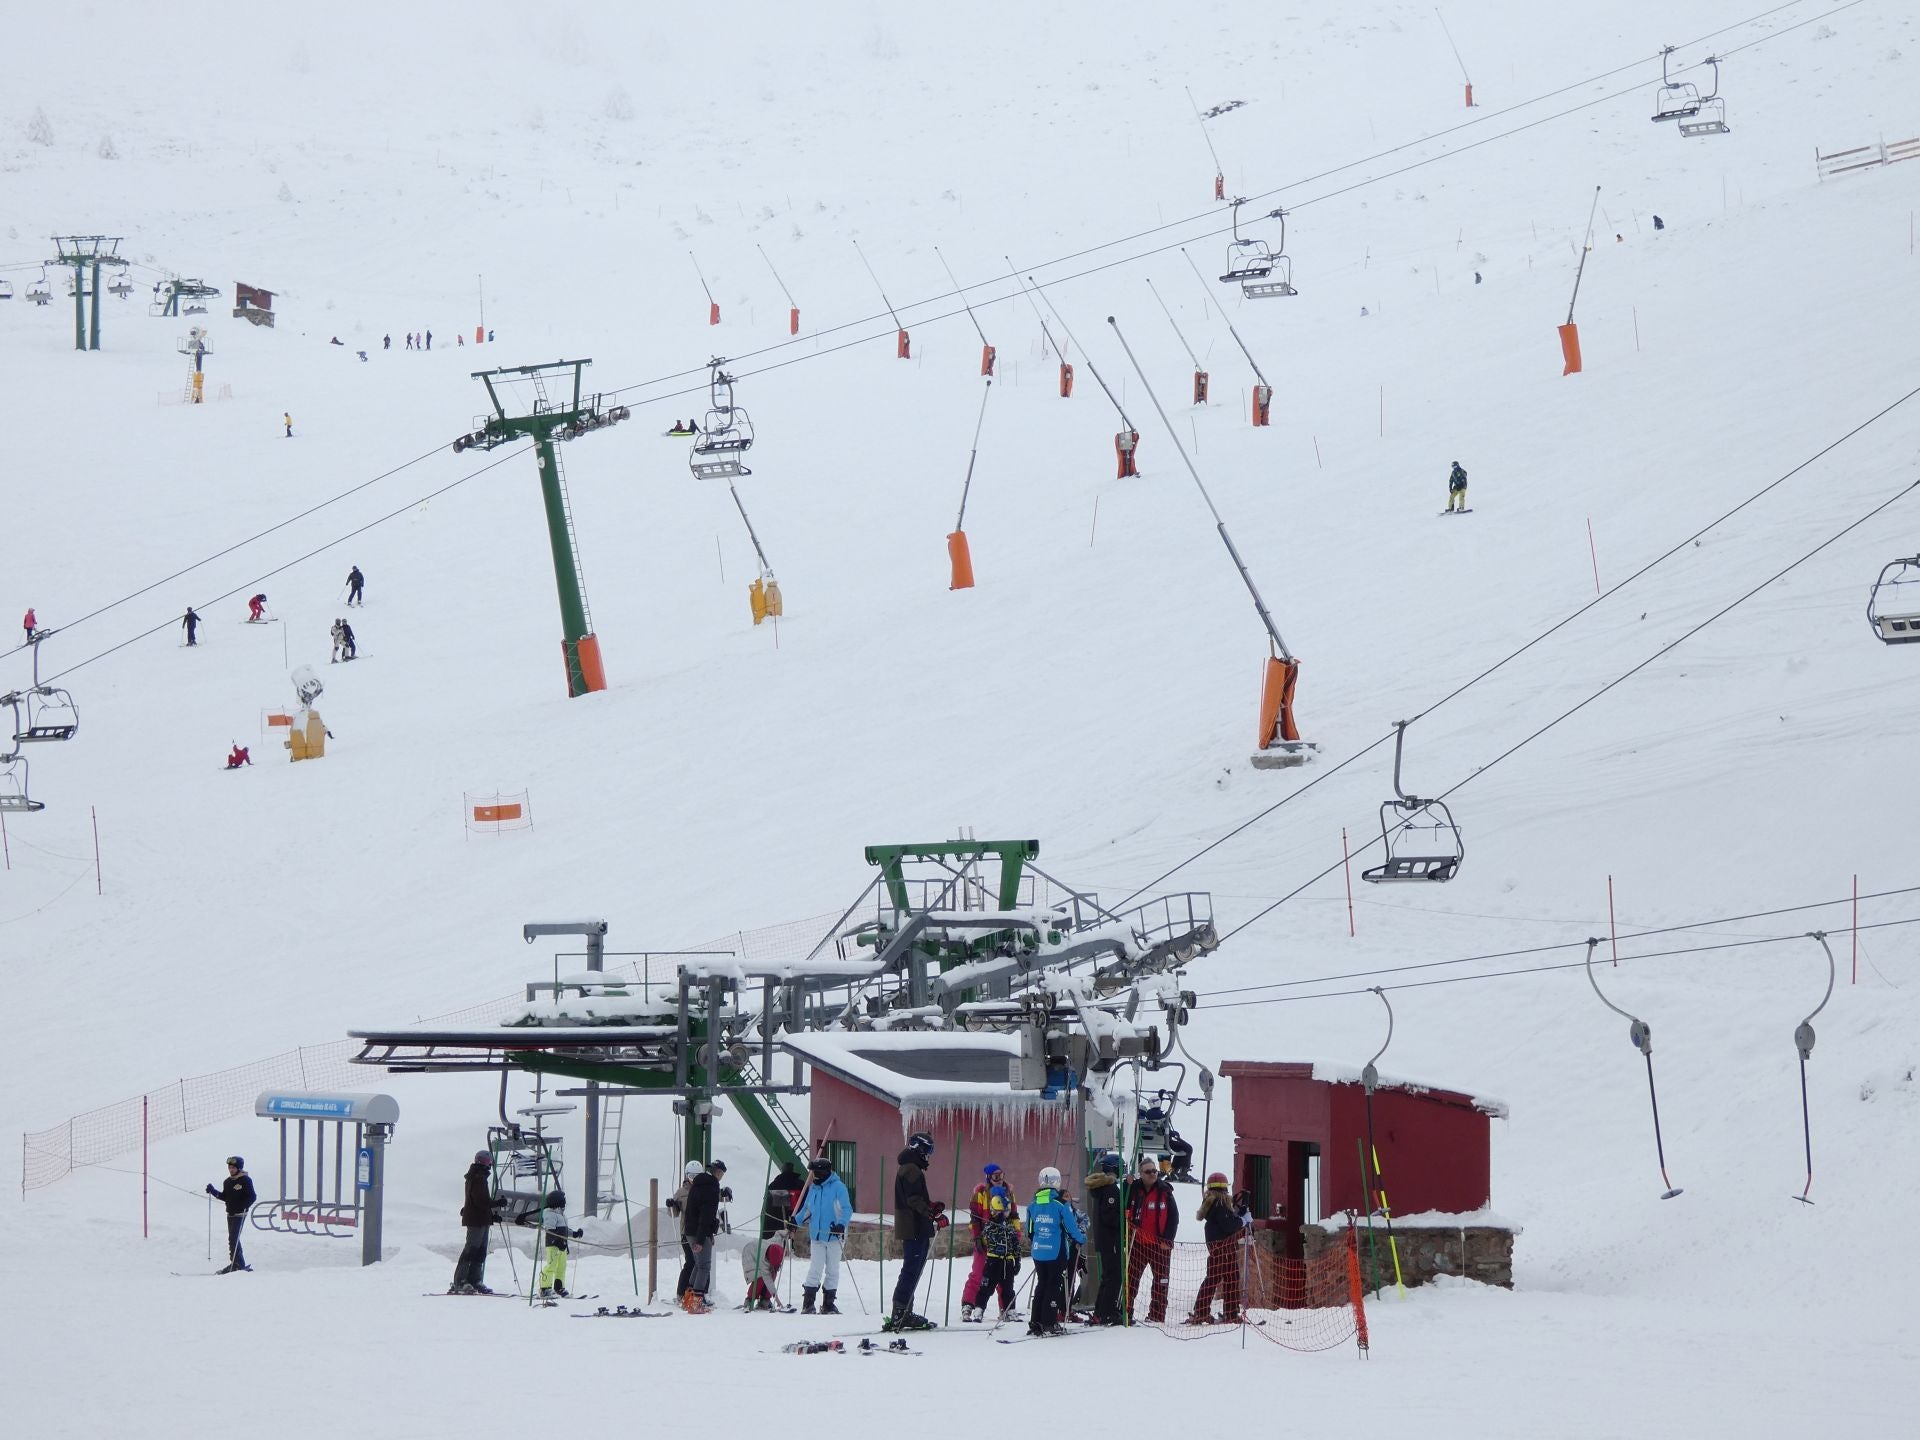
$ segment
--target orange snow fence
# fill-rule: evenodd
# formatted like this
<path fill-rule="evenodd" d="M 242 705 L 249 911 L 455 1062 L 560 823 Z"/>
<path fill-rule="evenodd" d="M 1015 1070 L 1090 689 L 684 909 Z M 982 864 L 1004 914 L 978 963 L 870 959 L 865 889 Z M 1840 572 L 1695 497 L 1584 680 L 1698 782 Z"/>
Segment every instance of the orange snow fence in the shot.
<path fill-rule="evenodd" d="M 910 359 L 910 344 L 909 333 L 906 329 L 902 328 L 897 331 L 897 358 L 904 359 Z"/>
<path fill-rule="evenodd" d="M 488 794 L 464 792 L 465 813 L 464 828 L 470 834 L 476 831 L 497 834 L 507 831 L 533 828 L 529 792 L 496 792 Z"/>
<path fill-rule="evenodd" d="M 951 568 L 950 590 L 973 588 L 974 580 L 967 537 L 963 531 L 957 530 L 948 534 L 947 543 Z"/>
<path fill-rule="evenodd" d="M 1581 352 L 1577 325 L 1569 323 L 1558 327 L 1564 362 L 1563 376 L 1580 373 L 1582 368 Z"/>
<path fill-rule="evenodd" d="M 475 824 L 496 824 L 520 819 L 523 813 L 522 806 L 518 804 L 503 804 L 499 805 L 477 805 L 472 807 L 472 819 Z"/>
<path fill-rule="evenodd" d="M 800 312 L 797 306 L 790 308 L 790 335 L 798 336 L 800 322 Z"/>
<path fill-rule="evenodd" d="M 989 344 L 983 344 L 980 375 L 988 377 L 993 376 L 996 357 L 996 348 Z"/>
<path fill-rule="evenodd" d="M 1073 367 L 1070 363 L 1062 362 L 1060 367 L 1059 390 L 1061 398 L 1067 398 L 1071 396 L 1074 380 L 1074 372 Z"/>
<path fill-rule="evenodd" d="M 1207 372 L 1198 369 L 1194 372 L 1193 391 L 1193 405 L 1203 405 L 1207 403 L 1209 377 Z"/>
<path fill-rule="evenodd" d="M 1293 713 L 1293 702 L 1298 676 L 1298 661 L 1270 657 L 1265 665 L 1260 703 L 1258 748 L 1263 750 L 1278 742 L 1294 742 L 1300 739 Z"/>
<path fill-rule="evenodd" d="M 1271 386 L 1257 383 L 1252 392 L 1252 424 L 1256 427 L 1265 427 L 1270 425 L 1271 408 L 1273 391 Z"/>
<path fill-rule="evenodd" d="M 282 712 L 269 712 L 266 717 L 266 723 L 269 728 L 289 728 L 292 724 L 292 715 Z"/>

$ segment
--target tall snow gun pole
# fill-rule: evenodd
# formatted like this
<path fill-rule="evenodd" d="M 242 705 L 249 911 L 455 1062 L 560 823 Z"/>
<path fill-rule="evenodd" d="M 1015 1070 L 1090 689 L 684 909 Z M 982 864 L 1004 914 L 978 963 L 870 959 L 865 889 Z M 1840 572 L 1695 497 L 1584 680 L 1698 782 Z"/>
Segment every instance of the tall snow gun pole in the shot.
<path fill-rule="evenodd" d="M 983 393 L 968 461 L 961 500 L 954 530 L 947 537 L 951 571 L 950 589 L 972 588 L 974 583 L 969 544 L 964 531 L 964 518 L 976 461 L 987 401 L 991 392 L 992 378 L 983 380 Z"/>
<path fill-rule="evenodd" d="M 1221 516 L 1124 335 L 1113 316 L 1106 317 L 1162 421 L 1172 443 L 1216 523 L 1216 529 L 1247 590 L 1270 641 L 1270 654 L 1264 679 L 1261 706 L 1260 749 L 1286 748 L 1296 754 L 1304 747 L 1293 718 L 1292 701 L 1300 663 L 1286 645 Z"/>
<path fill-rule="evenodd" d="M 1464 85 L 1465 105 L 1469 109 L 1475 106 L 1472 81 L 1440 8 L 1436 6 L 1434 11 L 1459 67 Z"/>
<path fill-rule="evenodd" d="M 1201 363 L 1171 314 L 1169 310 L 1149 276 L 1146 283 L 1169 322 L 1194 366 L 1193 403 L 1198 406 L 1207 403 L 1208 376 Z"/>
<path fill-rule="evenodd" d="M 790 335 L 797 335 L 799 328 L 799 309 L 797 303 L 762 246 L 756 246 L 788 301 L 790 308 Z"/>
<path fill-rule="evenodd" d="M 876 274 L 856 239 L 852 243 L 864 266 L 873 280 L 886 308 L 896 327 L 896 348 L 897 358 L 910 359 L 910 340 L 908 332 L 901 323 Z"/>
<path fill-rule="evenodd" d="M 1067 360 L 1062 349 L 1052 336 L 1038 305 L 1027 288 L 1026 283 L 1013 268 L 1009 257 L 1008 263 L 1022 294 L 1027 298 L 1041 328 L 1047 346 L 1051 348 L 1059 362 L 1059 393 L 1061 398 L 1070 398 L 1073 386 L 1073 367 Z"/>
<path fill-rule="evenodd" d="M 993 374 L 997 353 L 995 347 L 989 343 L 962 286 L 937 245 L 933 249 L 956 288 L 955 292 L 961 300 L 982 344 L 981 376 L 990 378 Z"/>
<path fill-rule="evenodd" d="M 1118 413 L 1124 427 L 1114 436 L 1117 461 L 1117 479 L 1137 476 L 1137 452 L 1139 433 L 1118 398 L 1099 372 L 1086 348 L 1078 342 L 1061 314 L 1030 275 L 1026 280 L 1034 292 L 1039 292 L 1070 342 L 1075 344 L 1085 358 L 1090 371 Z"/>
<path fill-rule="evenodd" d="M 1575 307 L 1586 261 L 1592 250 L 1593 223 L 1601 188 L 1596 186 L 1569 307 L 1567 321 L 1558 329 L 1563 351 L 1563 376 L 1578 373 L 1583 369 L 1577 327 L 1574 322 Z"/>
<path fill-rule="evenodd" d="M 688 253 L 709 303 L 709 324 L 716 326 L 720 323 L 720 308 L 711 293 L 694 253 L 690 249 Z"/>
<path fill-rule="evenodd" d="M 1646 1022 L 1615 1005 L 1601 992 L 1593 971 L 1593 953 L 1601 942 L 1596 936 L 1587 940 L 1586 973 L 1595 994 L 1606 1007 L 1630 1021 L 1629 1039 L 1645 1059 L 1657 1154 L 1663 1184 L 1667 1187 L 1660 1198 L 1666 1199 L 1675 1198 L 1684 1192 L 1672 1185 L 1666 1169 L 1651 1055 L 1650 1027 Z"/>
<path fill-rule="evenodd" d="M 1220 309 L 1222 319 L 1256 376 L 1256 387 L 1253 397 L 1252 422 L 1255 427 L 1267 426 L 1270 422 L 1273 388 L 1223 309 Z M 1195 275 L 1205 297 L 1219 308 L 1190 255 L 1183 247 L 1181 253 Z"/>
<path fill-rule="evenodd" d="M 1215 167 L 1214 186 L 1214 200 L 1224 200 L 1224 173 L 1203 116 L 1192 94 L 1190 87 L 1186 87 L 1185 92 L 1192 108 Z"/>

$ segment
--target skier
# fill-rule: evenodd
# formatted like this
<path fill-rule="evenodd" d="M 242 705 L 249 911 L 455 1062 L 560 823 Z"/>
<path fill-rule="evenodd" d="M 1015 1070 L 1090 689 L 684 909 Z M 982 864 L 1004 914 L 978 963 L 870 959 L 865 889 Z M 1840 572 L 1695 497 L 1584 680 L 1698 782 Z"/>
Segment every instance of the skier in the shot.
<path fill-rule="evenodd" d="M 291 438 L 292 432 L 292 425 L 290 416 L 290 412 L 283 412 L 283 424 L 285 428 L 285 438 Z"/>
<path fill-rule="evenodd" d="M 193 646 L 197 645 L 196 632 L 201 618 L 190 605 L 183 616 L 183 625 L 186 635 L 186 645 Z"/>
<path fill-rule="evenodd" d="M 363 606 L 364 576 L 356 564 L 351 568 L 346 582 L 348 591 L 346 602 L 348 606 Z"/>
<path fill-rule="evenodd" d="M 970 1229 L 973 1243 L 972 1264 L 962 1292 L 962 1321 L 970 1324 L 981 1319 L 984 1307 L 979 1298 L 988 1256 L 983 1241 L 983 1233 L 988 1217 L 989 1202 L 994 1188 L 1002 1183 L 1003 1172 L 997 1163 L 988 1163 L 983 1169 L 983 1181 L 976 1186 L 969 1204 Z"/>
<path fill-rule="evenodd" d="M 687 1233 L 685 1211 L 693 1180 L 704 1172 L 704 1167 L 696 1160 L 689 1160 L 683 1168 L 683 1180 L 666 1202 L 666 1208 L 680 1223 L 680 1242 L 683 1258 L 673 1292 L 676 1298 L 683 1297 L 689 1291 L 693 1269 L 693 1252 Z"/>
<path fill-rule="evenodd" d="M 891 1313 L 881 1328 L 890 1330 L 933 1329 L 935 1324 L 911 1308 L 934 1235 L 949 1223 L 942 1202 L 930 1199 L 925 1177 L 935 1145 L 931 1136 L 924 1132 L 914 1132 L 899 1157 L 894 1186 L 895 1232 L 901 1237 L 902 1259 L 899 1276 L 893 1292 Z"/>
<path fill-rule="evenodd" d="M 853 1213 L 848 1189 L 825 1156 L 810 1161 L 808 1186 L 794 1214 L 795 1222 L 806 1226 L 811 1248 L 811 1257 L 803 1285 L 802 1313 L 815 1313 L 816 1293 L 821 1299 L 819 1314 L 838 1314 L 836 1299 L 840 1263 L 847 1227 Z"/>
<path fill-rule="evenodd" d="M 1039 1187 L 1027 1212 L 1030 1251 L 1036 1270 L 1029 1334 L 1043 1336 L 1061 1333 L 1060 1318 L 1066 1308 L 1065 1277 L 1070 1258 L 1068 1241 L 1085 1242 L 1085 1232 L 1069 1204 L 1060 1195 L 1061 1173 L 1050 1165 L 1039 1172 Z"/>
<path fill-rule="evenodd" d="M 1656 213 L 1652 218 L 1654 229 L 1660 232 L 1666 228 L 1663 218 Z"/>
<path fill-rule="evenodd" d="M 794 1224 L 793 1212 L 797 1197 L 805 1184 L 792 1161 L 783 1161 L 779 1172 L 769 1184 L 764 1194 L 760 1234 L 762 1239 L 771 1238 Z"/>
<path fill-rule="evenodd" d="M 344 628 L 344 621 L 336 617 L 330 628 L 331 647 L 330 652 L 330 663 L 338 663 L 341 658 L 344 640 L 343 632 Z"/>
<path fill-rule="evenodd" d="M 32 643 L 35 637 L 37 629 L 37 620 L 35 609 L 31 606 L 26 610 L 23 620 L 23 626 L 27 643 Z"/>
<path fill-rule="evenodd" d="M 262 623 L 265 618 L 264 612 L 267 601 L 267 595 L 263 592 L 253 595 L 248 602 L 249 611 L 246 623 Z"/>
<path fill-rule="evenodd" d="M 1216 1323 L 1211 1313 L 1214 1296 L 1220 1295 L 1223 1309 L 1218 1324 L 1240 1324 L 1243 1299 L 1242 1262 L 1240 1238 L 1244 1222 L 1230 1193 L 1230 1182 L 1224 1173 L 1216 1172 L 1208 1176 L 1205 1193 L 1195 1218 L 1203 1222 L 1208 1250 L 1207 1270 L 1187 1323 L 1195 1326 Z"/>
<path fill-rule="evenodd" d="M 791 1161 L 783 1161 L 779 1174 L 772 1179 L 764 1193 L 758 1242 L 741 1252 L 743 1274 L 748 1287 L 745 1309 L 780 1309 L 775 1289 L 786 1253 L 785 1234 L 792 1223 L 792 1212 L 796 1194 L 803 1182 Z"/>
<path fill-rule="evenodd" d="M 686 1290 L 680 1296 L 683 1309 L 692 1314 L 705 1314 L 712 1308 L 707 1299 L 712 1277 L 712 1259 L 716 1237 L 719 1230 L 720 1174 L 726 1167 L 717 1161 L 690 1178 L 682 1226 L 691 1255 L 691 1272 Z"/>
<path fill-rule="evenodd" d="M 248 1212 L 257 1197 L 250 1176 L 245 1173 L 243 1157 L 235 1155 L 227 1158 L 228 1175 L 218 1190 L 210 1182 L 205 1188 L 208 1195 L 223 1201 L 226 1211 L 230 1263 L 217 1273 L 224 1274 L 252 1269 L 244 1260 L 241 1236 Z"/>
<path fill-rule="evenodd" d="M 466 1236 L 448 1294 L 493 1294 L 484 1283 L 484 1273 L 488 1252 L 489 1230 L 497 1214 L 490 1192 L 489 1180 L 493 1158 L 488 1150 L 479 1150 L 465 1173 L 465 1185 L 460 1217 Z"/>
<path fill-rule="evenodd" d="M 999 1300 L 999 1322 L 1020 1319 L 1015 1306 L 1022 1228 L 1018 1209 L 1007 1186 L 1000 1184 L 993 1187 L 988 1197 L 980 1247 L 987 1257 L 982 1283 L 976 1293 L 977 1303 L 971 1318 L 975 1324 L 984 1319 L 985 1301 L 990 1293 Z"/>
<path fill-rule="evenodd" d="M 1179 1217 L 1177 1200 L 1170 1184 L 1160 1177 L 1158 1163 L 1150 1156 L 1141 1156 L 1137 1180 L 1130 1188 L 1126 1209 L 1129 1240 L 1123 1313 L 1129 1321 L 1143 1274 L 1149 1267 L 1153 1272 L 1147 1322 L 1153 1324 L 1165 1323 L 1172 1246 L 1177 1233 Z"/>
<path fill-rule="evenodd" d="M 1467 508 L 1467 494 L 1468 474 L 1455 459 L 1448 480 L 1448 494 L 1447 512 L 1464 512 Z"/>
<path fill-rule="evenodd" d="M 226 769 L 232 770 L 251 765 L 249 749 L 234 742 L 226 762 Z"/>
<path fill-rule="evenodd" d="M 383 350 L 390 350 L 391 346 L 391 338 L 390 334 L 383 334 Z"/>
<path fill-rule="evenodd" d="M 1086 1181 L 1091 1280 L 1095 1294 L 1091 1322 L 1097 1325 L 1121 1324 L 1119 1301 L 1122 1267 L 1121 1252 L 1124 1223 L 1120 1178 L 1124 1167 L 1120 1156 L 1114 1152 L 1104 1154 Z"/>
<path fill-rule="evenodd" d="M 425 333 L 425 350 L 431 351 L 432 334 L 430 330 Z"/>
<path fill-rule="evenodd" d="M 570 1238 L 582 1238 L 583 1230 L 568 1227 L 565 1211 L 566 1199 L 563 1190 L 555 1189 L 546 1196 L 546 1202 L 540 1218 L 545 1246 L 545 1262 L 538 1281 L 540 1297 L 544 1300 L 569 1296 L 564 1282 L 567 1264 Z"/>
<path fill-rule="evenodd" d="M 351 626 L 343 617 L 339 622 L 343 647 L 342 660 L 352 660 L 357 658 L 357 644 Z"/>

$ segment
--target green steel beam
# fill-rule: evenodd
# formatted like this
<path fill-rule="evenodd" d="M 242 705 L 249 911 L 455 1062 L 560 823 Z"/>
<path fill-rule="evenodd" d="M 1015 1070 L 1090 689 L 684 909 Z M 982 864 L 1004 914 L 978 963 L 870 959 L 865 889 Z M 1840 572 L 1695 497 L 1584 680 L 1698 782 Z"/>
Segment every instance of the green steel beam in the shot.
<path fill-rule="evenodd" d="M 903 862 L 908 859 L 973 859 L 985 855 L 997 855 L 1002 863 L 998 904 L 1001 909 L 1012 909 L 1016 903 L 1026 861 L 1037 858 L 1040 849 L 1037 840 L 999 841 L 959 840 L 924 844 L 879 845 L 866 847 L 864 853 L 868 863 L 881 867 L 894 909 L 905 911 L 910 909 L 904 883 Z"/>

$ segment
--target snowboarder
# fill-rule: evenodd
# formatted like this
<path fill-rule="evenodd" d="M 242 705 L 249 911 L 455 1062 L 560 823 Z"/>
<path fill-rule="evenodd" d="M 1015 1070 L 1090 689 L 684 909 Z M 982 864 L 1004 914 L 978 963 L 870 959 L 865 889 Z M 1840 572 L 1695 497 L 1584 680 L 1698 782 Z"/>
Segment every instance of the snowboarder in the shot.
<path fill-rule="evenodd" d="M 208 1195 L 222 1201 L 225 1205 L 230 1263 L 217 1273 L 221 1274 L 252 1270 L 244 1259 L 241 1236 L 247 1215 L 256 1198 L 253 1182 L 245 1172 L 243 1157 L 236 1155 L 227 1158 L 228 1175 L 218 1189 L 210 1183 L 205 1188 Z"/>
<path fill-rule="evenodd" d="M 253 595 L 248 602 L 249 612 L 246 623 L 262 623 L 266 617 L 264 613 L 267 600 L 267 595 L 263 592 Z"/>
<path fill-rule="evenodd" d="M 1222 1313 L 1217 1323 L 1240 1324 L 1243 1299 L 1242 1262 L 1240 1238 L 1244 1222 L 1241 1211 L 1230 1194 L 1230 1181 L 1224 1173 L 1216 1172 L 1208 1176 L 1205 1193 L 1195 1218 L 1203 1222 L 1208 1250 L 1207 1270 L 1187 1323 L 1195 1325 L 1213 1324 L 1212 1303 L 1216 1294 L 1222 1299 Z"/>
<path fill-rule="evenodd" d="M 431 350 L 433 347 L 433 331 L 429 330 L 427 333 L 427 349 Z"/>
<path fill-rule="evenodd" d="M 816 1293 L 821 1297 L 820 1314 L 839 1314 L 836 1304 L 840 1261 L 847 1229 L 853 1213 L 848 1189 L 824 1155 L 809 1162 L 809 1183 L 794 1214 L 795 1222 L 806 1226 L 812 1252 L 803 1286 L 802 1313 L 815 1313 Z"/>
<path fill-rule="evenodd" d="M 893 1292 L 890 1318 L 882 1327 L 897 1330 L 934 1328 L 932 1322 L 912 1310 L 914 1297 L 935 1233 L 949 1223 L 942 1202 L 930 1199 L 925 1177 L 935 1145 L 930 1134 L 915 1131 L 899 1156 L 894 1186 L 895 1232 L 901 1237 L 902 1257 L 899 1276 Z"/>
<path fill-rule="evenodd" d="M 999 1302 L 999 1321 L 1004 1322 L 1020 1318 L 1015 1308 L 1016 1284 L 1019 1269 L 1022 1226 L 1011 1192 L 1005 1184 L 997 1184 L 990 1190 L 986 1205 L 986 1217 L 979 1246 L 987 1257 L 982 1282 L 977 1292 L 972 1322 L 977 1323 L 984 1319 L 986 1297 L 993 1294 Z"/>
<path fill-rule="evenodd" d="M 490 1228 L 497 1216 L 489 1185 L 492 1157 L 488 1150 L 479 1150 L 465 1173 L 463 1201 L 459 1217 L 466 1236 L 448 1294 L 493 1293 L 484 1283 Z"/>
<path fill-rule="evenodd" d="M 37 619 L 34 607 L 30 607 L 26 610 L 23 620 L 23 626 L 27 643 L 32 643 L 35 637 L 37 629 Z"/>
<path fill-rule="evenodd" d="M 1137 1179 L 1131 1187 L 1126 1206 L 1129 1240 L 1123 1313 L 1129 1320 L 1143 1275 L 1149 1268 L 1153 1271 L 1147 1320 L 1151 1324 L 1165 1323 L 1169 1281 L 1169 1264 L 1179 1221 L 1178 1203 L 1171 1185 L 1160 1176 L 1157 1162 L 1149 1155 L 1140 1159 Z"/>
<path fill-rule="evenodd" d="M 283 412 L 283 424 L 285 428 L 285 438 L 291 438 L 292 432 L 292 425 L 290 416 L 290 412 Z"/>
<path fill-rule="evenodd" d="M 383 350 L 390 350 L 391 346 L 391 338 L 390 334 L 383 334 Z"/>
<path fill-rule="evenodd" d="M 680 1295 L 682 1308 L 692 1314 L 705 1314 L 711 1309 L 707 1297 L 711 1284 L 713 1250 L 719 1229 L 720 1173 L 724 1172 L 724 1164 L 717 1161 L 690 1177 L 682 1228 L 690 1251 L 691 1267 L 687 1287 Z"/>
<path fill-rule="evenodd" d="M 494 343 L 494 332 L 490 327 L 486 333 L 487 343 Z"/>
<path fill-rule="evenodd" d="M 543 1268 L 538 1281 L 540 1298 L 567 1297 L 568 1292 L 564 1283 L 568 1258 L 569 1240 L 583 1237 L 582 1229 L 569 1227 L 565 1211 L 566 1199 L 563 1190 L 553 1189 L 546 1197 L 546 1203 L 540 1219 L 545 1247 Z"/>
<path fill-rule="evenodd" d="M 979 1297 L 988 1257 L 983 1241 L 983 1232 L 988 1219 L 989 1202 L 994 1189 L 1002 1183 L 1002 1169 L 997 1163 L 988 1163 L 983 1169 L 983 1180 L 975 1188 L 969 1204 L 970 1229 L 974 1248 L 971 1267 L 962 1292 L 962 1320 L 968 1324 L 979 1320 L 984 1309 Z"/>
<path fill-rule="evenodd" d="M 1095 1295 L 1092 1310 L 1095 1325 L 1112 1325 L 1121 1323 L 1119 1300 L 1122 1271 L 1121 1251 L 1124 1226 L 1120 1179 L 1124 1163 L 1116 1152 L 1107 1152 L 1086 1181 L 1091 1278 Z"/>
<path fill-rule="evenodd" d="M 1070 1205 L 1058 1194 L 1062 1176 L 1056 1167 L 1048 1166 L 1039 1171 L 1039 1187 L 1026 1213 L 1030 1250 L 1036 1271 L 1029 1333 L 1042 1336 L 1060 1333 L 1060 1317 L 1066 1310 L 1065 1277 L 1070 1258 L 1069 1241 L 1084 1243 L 1086 1235 Z"/>
<path fill-rule="evenodd" d="M 356 565 L 350 569 L 346 582 L 348 592 L 346 603 L 349 607 L 363 605 L 364 576 Z"/>
<path fill-rule="evenodd" d="M 251 762 L 249 748 L 234 742 L 227 758 L 226 769 L 231 770 L 240 768 L 244 765 L 250 766 Z"/>
<path fill-rule="evenodd" d="M 1467 494 L 1468 474 L 1455 459 L 1448 480 L 1448 494 L 1447 512 L 1464 512 L 1467 508 Z"/>
<path fill-rule="evenodd" d="M 686 436 L 696 433 L 696 428 L 693 421 L 689 420 L 684 422 L 676 419 L 671 429 L 666 433 L 670 436 Z"/>
<path fill-rule="evenodd" d="M 183 625 L 186 635 L 186 646 L 193 646 L 197 645 L 196 632 L 201 618 L 190 605 L 183 616 Z"/>

